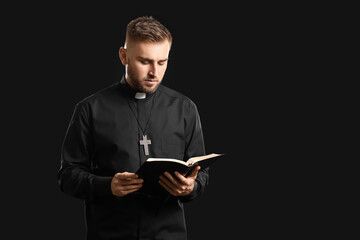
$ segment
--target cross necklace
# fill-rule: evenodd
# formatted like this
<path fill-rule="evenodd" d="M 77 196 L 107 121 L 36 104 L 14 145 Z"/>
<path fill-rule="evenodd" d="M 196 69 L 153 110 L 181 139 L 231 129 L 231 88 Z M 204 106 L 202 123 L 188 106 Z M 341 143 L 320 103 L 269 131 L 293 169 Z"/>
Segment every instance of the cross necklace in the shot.
<path fill-rule="evenodd" d="M 141 135 L 143 136 L 142 140 L 139 141 L 140 145 L 144 146 L 144 152 L 147 157 L 149 154 L 149 145 L 151 145 L 151 140 L 147 138 L 147 136 L 145 132 L 148 126 L 149 121 L 150 121 L 152 110 L 154 105 L 154 101 L 156 93 L 155 92 L 152 101 L 152 103 L 149 116 L 146 122 L 145 128 L 143 129 L 139 121 L 138 117 L 135 113 L 134 109 L 132 108 L 130 103 L 128 99 L 128 104 L 138 124 L 138 125 L 142 131 L 143 134 Z"/>

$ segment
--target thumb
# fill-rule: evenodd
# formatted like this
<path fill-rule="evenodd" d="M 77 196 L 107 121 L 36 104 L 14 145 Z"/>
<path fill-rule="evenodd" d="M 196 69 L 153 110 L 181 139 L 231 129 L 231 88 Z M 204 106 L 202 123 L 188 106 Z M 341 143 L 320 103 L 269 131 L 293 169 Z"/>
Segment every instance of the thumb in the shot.
<path fill-rule="evenodd" d="M 200 166 L 196 166 L 192 171 L 191 174 L 186 178 L 192 178 L 196 179 L 198 173 L 201 167 Z"/>

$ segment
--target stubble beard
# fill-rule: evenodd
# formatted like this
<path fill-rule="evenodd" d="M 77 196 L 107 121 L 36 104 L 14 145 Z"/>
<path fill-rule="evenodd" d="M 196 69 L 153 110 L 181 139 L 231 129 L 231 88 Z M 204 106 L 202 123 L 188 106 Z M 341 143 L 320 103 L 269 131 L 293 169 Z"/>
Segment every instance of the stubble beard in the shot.
<path fill-rule="evenodd" d="M 155 87 L 155 88 L 150 89 L 143 86 L 142 83 L 145 83 L 145 85 L 148 84 L 144 81 L 151 78 L 152 80 L 155 79 L 150 77 L 141 80 L 136 76 L 134 72 L 133 72 L 130 64 L 128 64 L 127 69 L 127 75 L 135 91 L 140 92 L 147 93 L 151 93 L 155 92 L 160 85 L 161 84 L 161 80 L 157 79 L 158 81 L 156 86 Z"/>

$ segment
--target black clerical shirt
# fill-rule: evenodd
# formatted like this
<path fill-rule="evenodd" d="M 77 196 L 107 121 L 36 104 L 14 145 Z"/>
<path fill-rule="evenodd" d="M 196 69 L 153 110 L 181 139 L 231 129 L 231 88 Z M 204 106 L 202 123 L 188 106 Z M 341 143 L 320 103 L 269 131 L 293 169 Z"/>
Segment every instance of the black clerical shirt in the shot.
<path fill-rule="evenodd" d="M 196 106 L 190 99 L 177 92 L 162 85 L 152 94 L 148 94 L 145 99 L 134 99 L 135 93 L 125 82 L 124 77 L 121 81 L 82 100 L 76 106 L 63 143 L 61 155 L 61 165 L 58 175 L 59 184 L 62 191 L 70 195 L 85 200 L 85 206 L 87 233 L 87 239 L 173 239 L 186 239 L 186 229 L 183 206 L 183 202 L 190 201 L 202 194 L 208 183 L 208 169 L 202 169 L 198 174 L 193 192 L 189 195 L 184 197 L 171 197 L 167 194 L 154 196 L 142 194 L 138 192 L 132 193 L 122 197 L 115 197 L 111 191 L 111 179 L 118 172 L 136 172 L 143 162 L 150 157 L 176 158 L 186 160 L 191 157 L 205 154 L 203 137 L 200 120 Z M 138 143 L 145 133 L 151 141 L 149 148 L 149 156 L 145 155 L 143 146 Z"/>

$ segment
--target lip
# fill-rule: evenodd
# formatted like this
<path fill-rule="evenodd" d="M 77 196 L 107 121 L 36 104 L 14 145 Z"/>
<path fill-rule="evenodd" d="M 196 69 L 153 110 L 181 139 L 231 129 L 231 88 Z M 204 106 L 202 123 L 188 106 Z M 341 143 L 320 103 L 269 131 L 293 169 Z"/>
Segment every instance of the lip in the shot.
<path fill-rule="evenodd" d="M 152 80 L 148 79 L 144 81 L 149 82 L 153 83 L 158 82 L 157 80 Z"/>

